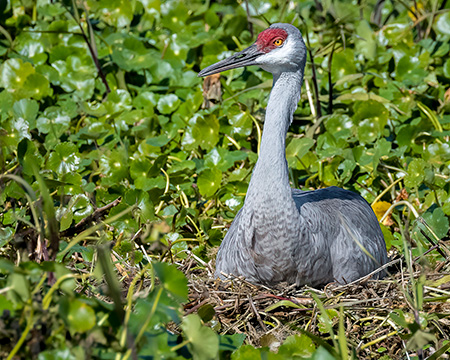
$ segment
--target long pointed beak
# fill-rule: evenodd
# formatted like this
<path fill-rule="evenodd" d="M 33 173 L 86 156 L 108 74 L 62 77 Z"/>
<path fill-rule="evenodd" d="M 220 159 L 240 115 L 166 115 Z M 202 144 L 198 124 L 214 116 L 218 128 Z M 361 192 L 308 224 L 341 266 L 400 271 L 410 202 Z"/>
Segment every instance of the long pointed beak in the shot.
<path fill-rule="evenodd" d="M 202 77 L 212 75 L 226 70 L 253 65 L 257 65 L 255 60 L 264 53 L 258 50 L 256 44 L 254 44 L 249 47 L 235 54 L 204 69 L 198 73 L 198 77 Z"/>

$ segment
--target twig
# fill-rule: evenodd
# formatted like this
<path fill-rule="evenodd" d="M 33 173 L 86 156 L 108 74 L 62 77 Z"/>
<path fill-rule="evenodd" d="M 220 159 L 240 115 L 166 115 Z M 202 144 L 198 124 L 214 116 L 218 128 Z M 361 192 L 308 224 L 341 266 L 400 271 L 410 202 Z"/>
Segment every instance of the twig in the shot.
<path fill-rule="evenodd" d="M 62 232 L 60 235 L 66 237 L 82 232 L 89 224 L 91 222 L 98 219 L 100 217 L 105 213 L 112 208 L 116 206 L 121 202 L 121 198 L 118 198 L 112 202 L 100 208 L 98 208 L 90 215 L 83 219 L 77 224 L 75 226 L 68 229 Z"/>
<path fill-rule="evenodd" d="M 344 285 L 339 286 L 334 290 L 342 289 L 348 286 L 353 285 L 366 280 L 370 278 L 373 275 L 385 269 L 390 266 L 395 264 L 401 261 L 401 259 L 397 259 L 395 260 L 391 260 L 393 261 L 387 263 L 380 267 L 375 270 L 367 275 L 349 283 Z"/>
<path fill-rule="evenodd" d="M 332 72 L 332 62 L 333 56 L 335 49 L 336 42 L 333 42 L 333 45 L 332 50 L 329 57 L 328 70 L 328 77 L 329 93 L 328 112 L 328 114 L 332 114 L 333 106 L 333 91 Z"/>
<path fill-rule="evenodd" d="M 248 296 L 248 300 L 251 308 L 258 321 L 260 325 L 264 331 L 265 332 L 267 332 L 267 329 L 263 321 L 262 320 L 260 315 L 256 308 L 254 303 L 250 294 Z"/>
<path fill-rule="evenodd" d="M 106 77 L 103 72 L 98 59 L 95 43 L 92 45 L 87 36 L 85 32 L 79 19 L 78 11 L 76 7 L 76 2 L 73 0 L 73 5 L 76 16 L 69 10 L 67 6 L 62 3 L 66 10 L 72 17 L 80 28 L 81 34 L 88 47 L 90 53 L 102 82 L 105 85 L 106 91 L 105 95 L 110 94 L 111 90 L 106 79 Z M 92 25 L 91 25 L 87 11 L 86 7 L 85 9 L 86 17 L 86 21 L 88 25 L 91 35 L 93 34 Z"/>
<path fill-rule="evenodd" d="M 185 312 L 185 315 L 188 315 L 195 312 L 196 311 L 202 306 L 210 300 L 209 298 L 206 298 L 199 303 L 190 309 Z"/>

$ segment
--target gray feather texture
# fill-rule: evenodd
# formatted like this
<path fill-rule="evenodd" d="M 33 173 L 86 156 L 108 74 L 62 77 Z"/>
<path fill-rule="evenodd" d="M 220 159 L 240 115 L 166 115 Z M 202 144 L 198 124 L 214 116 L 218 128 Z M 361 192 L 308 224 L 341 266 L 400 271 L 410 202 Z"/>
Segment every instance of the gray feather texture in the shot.
<path fill-rule="evenodd" d="M 277 28 L 285 30 L 288 35 L 282 46 L 267 53 L 258 54 L 254 45 L 238 54 L 239 65 L 235 65 L 232 57 L 205 69 L 200 74 L 207 75 L 235 67 L 247 65 L 257 65 L 273 74 L 274 81 L 267 108 L 259 157 L 252 174 L 244 205 L 235 218 L 220 247 L 216 261 L 216 276 L 222 278 L 227 274 L 242 276 L 252 283 L 270 285 L 285 281 L 292 284 L 319 286 L 331 282 L 348 283 L 366 275 L 387 262 L 386 246 L 378 221 L 369 204 L 358 194 L 335 187 L 309 191 L 303 191 L 290 188 L 285 149 L 287 132 L 299 100 L 306 60 L 306 48 L 299 30 L 290 24 L 274 24 L 269 29 Z M 253 58 L 241 64 L 247 50 Z M 374 278 L 383 276 L 381 271 Z"/>

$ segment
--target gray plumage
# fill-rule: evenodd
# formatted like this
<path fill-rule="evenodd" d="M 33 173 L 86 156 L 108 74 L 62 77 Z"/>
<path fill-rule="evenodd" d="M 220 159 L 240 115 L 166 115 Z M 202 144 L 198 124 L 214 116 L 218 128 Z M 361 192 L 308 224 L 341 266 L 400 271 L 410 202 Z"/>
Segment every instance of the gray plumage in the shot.
<path fill-rule="evenodd" d="M 252 283 L 271 285 L 284 281 L 301 285 L 305 284 L 317 286 L 335 281 L 347 283 L 366 275 L 387 262 L 386 245 L 376 217 L 368 203 L 358 194 L 335 187 L 311 191 L 303 191 L 290 188 L 285 149 L 286 135 L 299 100 L 306 60 L 306 49 L 299 30 L 290 24 L 275 24 L 262 33 L 252 46 L 201 71 L 198 76 L 209 75 L 233 68 L 251 65 L 257 65 L 273 74 L 274 81 L 267 108 L 259 157 L 252 174 L 244 205 L 235 218 L 220 247 L 216 261 L 216 276 L 224 278 L 223 273 L 242 276 Z M 273 45 L 281 35 L 282 45 Z M 382 272 L 374 277 L 382 276 Z"/>

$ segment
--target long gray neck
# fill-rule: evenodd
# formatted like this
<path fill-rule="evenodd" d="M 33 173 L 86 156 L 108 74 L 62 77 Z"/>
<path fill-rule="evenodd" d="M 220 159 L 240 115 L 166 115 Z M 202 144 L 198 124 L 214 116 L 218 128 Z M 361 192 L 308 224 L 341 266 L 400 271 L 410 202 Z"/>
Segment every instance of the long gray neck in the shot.
<path fill-rule="evenodd" d="M 291 193 L 289 182 L 288 168 L 285 151 L 286 137 L 287 132 L 292 120 L 293 114 L 297 107 L 300 97 L 301 89 L 303 78 L 303 70 L 299 70 L 295 72 L 284 72 L 280 74 L 274 74 L 274 81 L 267 108 L 261 144 L 259 157 L 254 169 L 247 193 L 247 198 L 255 196 L 259 197 L 263 194 L 272 192 L 277 195 Z"/>

